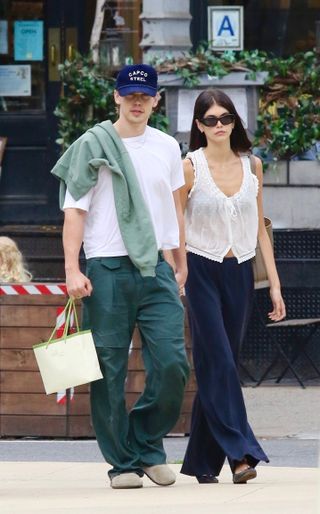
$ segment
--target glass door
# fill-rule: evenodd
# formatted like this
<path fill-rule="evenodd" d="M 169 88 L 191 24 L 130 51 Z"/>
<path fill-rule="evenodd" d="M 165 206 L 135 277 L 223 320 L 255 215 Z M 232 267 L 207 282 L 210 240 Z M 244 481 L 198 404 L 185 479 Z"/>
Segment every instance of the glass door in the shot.
<path fill-rule="evenodd" d="M 0 21 L 0 56 L 1 60 L 0 69 L 0 113 L 40 112 L 45 110 L 45 77 L 44 48 L 44 1 L 13 1 L 5 0 L 1 2 Z"/>
<path fill-rule="evenodd" d="M 53 112 L 61 92 L 61 85 L 58 66 L 66 58 L 72 58 L 76 50 L 87 51 L 89 40 L 84 28 L 86 3 L 84 0 L 1 0 L 0 7 L 0 141 L 7 141 L 2 158 L 2 168 L 0 178 L 0 224 L 56 224 L 62 220 L 58 205 L 58 181 L 50 175 L 50 170 L 59 156 L 60 149 L 56 143 L 57 135 L 57 124 Z"/>

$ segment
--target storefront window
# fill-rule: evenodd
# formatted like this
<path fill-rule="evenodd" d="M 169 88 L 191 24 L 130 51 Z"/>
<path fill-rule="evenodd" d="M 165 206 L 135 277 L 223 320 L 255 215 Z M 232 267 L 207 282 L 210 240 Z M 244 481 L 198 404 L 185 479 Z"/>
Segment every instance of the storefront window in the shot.
<path fill-rule="evenodd" d="M 244 47 L 249 50 L 255 48 L 271 52 L 277 55 L 287 56 L 296 52 L 310 50 L 316 46 L 316 20 L 320 20 L 320 0 L 200 0 L 202 10 L 206 10 L 207 6 L 223 6 L 242 5 L 244 9 Z M 197 24 L 197 19 L 193 20 L 193 42 L 195 46 L 202 40 L 207 40 L 207 28 L 205 14 L 202 12 L 201 22 Z M 191 11 L 194 16 L 199 8 L 199 0 L 191 0 Z"/>
<path fill-rule="evenodd" d="M 105 16 L 100 47 L 100 56 L 101 64 L 105 64 L 109 68 L 116 69 L 120 67 L 126 62 L 138 62 L 141 57 L 141 52 L 139 46 L 139 42 L 141 38 L 141 26 L 139 18 L 142 8 L 142 0 L 121 0 L 119 1 L 106 1 L 105 6 Z"/>
<path fill-rule="evenodd" d="M 7 113 L 16 112 L 30 112 L 45 110 L 45 77 L 44 54 L 44 1 L 38 1 L 2 0 L 0 6 L 0 112 Z"/>

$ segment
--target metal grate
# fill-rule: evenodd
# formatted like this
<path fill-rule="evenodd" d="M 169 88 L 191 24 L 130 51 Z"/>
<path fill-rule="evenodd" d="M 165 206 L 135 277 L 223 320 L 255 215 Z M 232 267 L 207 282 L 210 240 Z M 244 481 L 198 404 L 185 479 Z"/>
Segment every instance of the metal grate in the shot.
<path fill-rule="evenodd" d="M 268 337 L 267 330 L 264 325 L 268 322 L 267 314 L 271 309 L 271 304 L 268 289 L 256 291 L 256 295 L 255 302 L 245 341 L 242 347 L 241 356 L 241 361 L 250 374 L 258 378 L 274 357 L 276 353 L 276 349 Z M 283 294 L 287 310 L 287 318 L 312 318 L 320 317 L 320 288 L 283 288 Z M 316 364 L 320 366 L 320 330 L 315 333 L 312 339 L 308 351 Z M 305 378 L 311 378 L 315 375 L 309 363 L 304 359 L 300 359 L 296 366 Z M 289 329 L 283 328 L 277 332 L 278 341 L 282 344 L 286 342 L 292 333 Z M 247 381 L 248 377 L 245 372 L 243 375 L 243 381 Z M 290 353 L 291 344 L 286 346 Z M 273 370 L 273 375 L 275 375 L 277 370 Z M 283 367 L 283 362 L 279 364 Z M 302 328 L 298 330 L 305 331 Z"/>
<path fill-rule="evenodd" d="M 274 230 L 274 250 L 276 259 L 320 259 L 320 230 Z"/>

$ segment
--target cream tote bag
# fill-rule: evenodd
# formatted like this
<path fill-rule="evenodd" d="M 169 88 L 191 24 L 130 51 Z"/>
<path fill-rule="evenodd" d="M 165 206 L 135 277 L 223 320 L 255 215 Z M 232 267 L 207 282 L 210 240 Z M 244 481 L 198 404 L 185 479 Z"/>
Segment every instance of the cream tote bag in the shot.
<path fill-rule="evenodd" d="M 70 298 L 65 308 L 66 320 L 63 336 L 58 339 L 53 339 L 57 327 L 55 327 L 48 341 L 46 342 L 34 345 L 33 348 L 44 386 L 46 394 L 56 393 L 62 390 L 88 383 L 103 378 L 100 368 L 92 335 L 90 330 L 84 331 L 80 331 L 74 300 Z M 74 312 L 77 332 L 67 336 L 71 313 Z"/>

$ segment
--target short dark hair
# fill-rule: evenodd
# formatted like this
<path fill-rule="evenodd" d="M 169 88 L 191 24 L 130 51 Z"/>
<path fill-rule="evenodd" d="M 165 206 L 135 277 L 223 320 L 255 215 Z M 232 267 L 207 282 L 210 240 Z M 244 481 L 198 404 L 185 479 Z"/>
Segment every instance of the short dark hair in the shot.
<path fill-rule="evenodd" d="M 230 141 L 231 147 L 234 152 L 248 152 L 251 148 L 251 143 L 244 128 L 240 117 L 230 97 L 221 90 L 209 88 L 203 91 L 197 98 L 195 103 L 191 129 L 189 149 L 192 151 L 197 150 L 198 148 L 207 146 L 207 140 L 205 134 L 201 133 L 198 128 L 195 120 L 201 120 L 210 107 L 215 104 L 225 108 L 229 113 L 235 115 L 235 123 L 234 128 L 231 134 Z"/>

